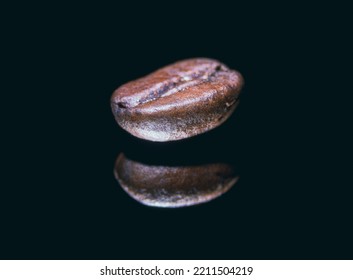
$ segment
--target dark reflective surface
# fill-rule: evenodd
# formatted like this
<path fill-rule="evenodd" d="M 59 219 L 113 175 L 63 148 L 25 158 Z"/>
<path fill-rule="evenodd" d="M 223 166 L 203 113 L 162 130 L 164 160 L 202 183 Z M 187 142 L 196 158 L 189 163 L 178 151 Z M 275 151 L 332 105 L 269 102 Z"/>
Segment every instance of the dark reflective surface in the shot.
<path fill-rule="evenodd" d="M 317 7 L 274 5 L 264 2 L 262 6 L 239 7 L 248 1 L 236 2 L 236 8 L 222 4 L 207 5 L 200 3 L 193 10 L 192 5 L 154 5 L 146 1 L 146 7 L 138 7 L 133 3 L 130 8 L 121 6 L 122 1 L 114 1 L 114 6 L 98 5 L 57 5 L 13 7 L 18 19 L 10 15 L 5 34 L 5 72 L 2 105 L 3 121 L 0 218 L 1 236 L 0 258 L 11 259 L 294 259 L 353 259 L 352 200 L 351 140 L 350 102 L 345 102 L 351 90 L 341 88 L 351 68 L 345 57 L 339 58 L 345 46 L 329 35 L 343 33 L 344 23 L 334 29 L 335 20 L 323 13 L 316 13 Z M 233 115 L 219 127 L 202 135 L 173 143 L 152 143 L 134 138 L 119 127 L 114 119 L 109 102 L 112 93 L 119 86 L 175 61 L 196 56 L 216 58 L 242 73 L 245 81 L 240 103 Z M 114 163 L 121 152 L 134 161 L 153 166 L 195 166 L 223 162 L 236 166 L 241 178 L 229 191 L 211 202 L 177 209 L 147 207 L 135 201 L 119 186 L 113 174 Z M 327 25 L 315 20 L 316 15 L 326 19 Z M 14 75 L 9 80 L 6 74 Z"/>
<path fill-rule="evenodd" d="M 237 181 L 239 177 L 236 174 L 233 166 L 222 163 L 210 164 L 194 166 L 174 166 L 148 165 L 127 159 L 122 152 L 118 157 L 114 169 L 114 173 L 122 188 L 134 199 L 143 204 L 150 206 L 172 208 L 182 207 L 196 205 L 210 201 L 218 197 L 228 191 Z"/>

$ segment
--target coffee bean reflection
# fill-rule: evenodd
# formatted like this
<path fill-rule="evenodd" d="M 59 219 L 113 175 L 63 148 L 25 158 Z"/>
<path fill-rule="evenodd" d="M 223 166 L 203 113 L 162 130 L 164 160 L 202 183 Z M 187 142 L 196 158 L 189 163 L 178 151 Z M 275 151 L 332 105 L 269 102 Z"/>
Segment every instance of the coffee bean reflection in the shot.
<path fill-rule="evenodd" d="M 117 159 L 114 170 L 115 177 L 119 182 L 122 188 L 133 198 L 141 203 L 149 206 L 173 208 L 189 206 L 207 202 L 216 198 L 226 192 L 237 182 L 238 178 L 232 166 L 220 163 L 195 166 L 183 166 L 177 167 L 146 165 L 126 158 L 124 154 L 120 154 Z"/>

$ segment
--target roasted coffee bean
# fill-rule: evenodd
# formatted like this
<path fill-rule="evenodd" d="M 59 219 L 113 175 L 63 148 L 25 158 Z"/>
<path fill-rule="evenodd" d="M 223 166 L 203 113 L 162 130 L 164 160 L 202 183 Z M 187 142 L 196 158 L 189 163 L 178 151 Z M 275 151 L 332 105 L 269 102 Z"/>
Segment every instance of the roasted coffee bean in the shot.
<path fill-rule="evenodd" d="M 114 92 L 111 98 L 112 111 L 118 124 L 133 135 L 143 139 L 162 142 L 182 139 L 203 133 L 220 125 L 228 118 L 237 106 L 239 94 L 243 84 L 243 79 L 240 74 L 216 60 L 203 58 L 197 58 L 177 62 L 156 71 L 149 75 L 123 85 Z"/>
<path fill-rule="evenodd" d="M 207 202 L 221 195 L 226 192 L 237 182 L 238 178 L 232 166 L 225 164 L 210 164 L 198 166 L 170 167 L 171 166 L 154 166 L 142 164 L 128 159 L 121 153 L 116 162 L 114 170 L 115 176 L 123 189 L 134 199 L 143 204 L 150 206 L 171 208 L 189 206 Z"/>

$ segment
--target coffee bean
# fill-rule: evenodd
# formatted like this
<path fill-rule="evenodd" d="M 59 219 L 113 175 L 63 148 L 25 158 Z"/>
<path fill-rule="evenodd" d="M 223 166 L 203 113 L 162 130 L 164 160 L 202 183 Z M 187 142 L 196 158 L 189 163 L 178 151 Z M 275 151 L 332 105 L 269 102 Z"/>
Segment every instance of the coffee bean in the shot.
<path fill-rule="evenodd" d="M 182 139 L 203 133 L 220 125 L 228 118 L 237 106 L 239 94 L 244 81 L 240 74 L 216 60 L 203 58 L 197 58 L 177 62 L 156 71 L 147 76 L 125 84 L 115 90 L 111 98 L 112 110 L 116 120 L 121 127 L 133 135 L 143 139 L 162 142 Z"/>
<path fill-rule="evenodd" d="M 232 166 L 220 163 L 195 166 L 174 167 L 166 166 L 155 166 L 139 163 L 128 159 L 122 154 L 120 154 L 115 164 L 114 173 L 122 188 L 133 198 L 141 203 L 149 206 L 175 208 L 194 205 L 210 201 L 226 192 L 237 182 L 238 178 Z"/>

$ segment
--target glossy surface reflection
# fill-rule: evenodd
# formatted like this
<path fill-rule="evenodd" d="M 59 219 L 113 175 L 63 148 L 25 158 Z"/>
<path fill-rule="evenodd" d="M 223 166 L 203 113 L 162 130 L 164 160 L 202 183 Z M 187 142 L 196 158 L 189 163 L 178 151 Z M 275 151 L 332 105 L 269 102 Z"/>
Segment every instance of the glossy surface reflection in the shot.
<path fill-rule="evenodd" d="M 230 165 L 221 163 L 193 166 L 177 166 L 179 167 L 148 165 L 127 159 L 122 152 L 118 157 L 115 164 L 114 173 L 122 188 L 133 198 L 141 203 L 149 206 L 173 208 L 189 206 L 207 202 L 218 197 L 226 192 L 237 182 L 238 178 L 233 167 Z"/>

